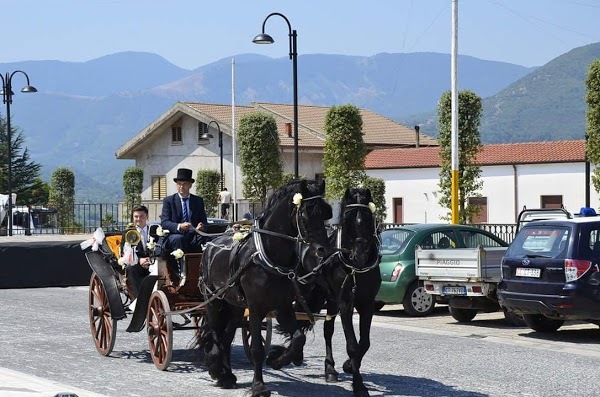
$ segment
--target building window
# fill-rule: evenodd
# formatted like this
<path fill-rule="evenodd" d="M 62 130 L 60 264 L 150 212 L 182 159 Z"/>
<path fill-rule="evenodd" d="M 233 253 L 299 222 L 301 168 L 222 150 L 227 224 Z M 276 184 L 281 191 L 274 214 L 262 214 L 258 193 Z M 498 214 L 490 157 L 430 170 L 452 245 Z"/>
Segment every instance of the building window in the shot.
<path fill-rule="evenodd" d="M 468 197 L 468 204 L 475 207 L 479 207 L 479 212 L 470 219 L 470 223 L 475 224 L 488 223 L 487 204 L 487 197 Z"/>
<path fill-rule="evenodd" d="M 173 126 L 171 127 L 172 139 L 172 144 L 182 144 L 182 127 L 180 126 Z"/>
<path fill-rule="evenodd" d="M 393 198 L 393 222 L 397 224 L 402 224 L 403 222 L 403 199 L 401 198 Z"/>
<path fill-rule="evenodd" d="M 209 140 L 201 137 L 205 134 L 208 133 L 209 129 L 207 124 L 203 122 L 198 122 L 198 143 L 201 144 L 207 144 Z"/>
<path fill-rule="evenodd" d="M 152 176 L 151 178 L 152 196 L 152 200 L 162 200 L 167 194 L 166 179 L 166 175 L 158 175 L 156 176 Z"/>
<path fill-rule="evenodd" d="M 563 202 L 562 195 L 549 195 L 545 196 L 541 196 L 541 208 L 563 208 Z"/>

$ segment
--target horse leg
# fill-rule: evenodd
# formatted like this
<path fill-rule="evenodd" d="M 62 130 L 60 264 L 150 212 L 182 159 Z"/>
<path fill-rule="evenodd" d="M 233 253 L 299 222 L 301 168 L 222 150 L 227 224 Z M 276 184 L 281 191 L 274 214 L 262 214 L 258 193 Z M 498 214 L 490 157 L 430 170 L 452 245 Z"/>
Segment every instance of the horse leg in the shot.
<path fill-rule="evenodd" d="M 294 310 L 290 306 L 289 310 L 277 311 L 277 320 L 287 335 L 291 335 L 290 345 L 282 351 L 273 350 L 267 359 L 267 364 L 271 366 L 274 369 L 280 369 L 284 366 L 288 365 L 293 362 L 296 365 L 301 365 L 303 360 L 303 349 L 306 339 L 306 337 L 303 332 L 299 329 Z"/>
<path fill-rule="evenodd" d="M 263 376 L 263 363 L 265 356 L 264 346 L 262 340 L 262 322 L 266 315 L 266 313 L 259 313 L 256 311 L 250 310 L 248 321 L 249 323 L 249 330 L 251 337 L 251 344 L 250 348 L 254 367 L 254 373 L 253 382 L 251 388 L 251 397 L 269 397 L 272 393 L 265 387 Z"/>
<path fill-rule="evenodd" d="M 359 327 L 360 339 L 353 356 L 348 355 L 350 357 L 344 364 L 344 370 L 350 370 L 353 376 L 353 389 L 355 397 L 363 397 L 370 396 L 366 387 L 365 387 L 360 369 L 363 357 L 370 348 L 370 331 L 374 310 L 374 305 L 372 303 L 361 304 L 357 304 L 356 307 L 359 317 Z"/>
<path fill-rule="evenodd" d="M 357 340 L 352 322 L 353 308 L 346 300 L 342 299 L 340 301 L 340 314 L 346 341 L 346 348 L 349 359 L 344 362 L 343 367 L 344 372 L 353 375 L 353 380 L 352 380 L 354 395 L 356 397 L 368 397 L 369 395 L 367 388 L 364 385 L 360 371 L 361 357 L 362 359 L 361 349 Z M 361 338 L 362 340 L 363 322 L 363 317 L 359 314 L 361 327 L 360 325 Z M 370 328 L 370 318 L 368 324 Z"/>
<path fill-rule="evenodd" d="M 207 305 L 207 321 L 209 332 L 205 337 L 206 340 L 203 342 L 205 353 L 205 364 L 211 377 L 217 381 L 216 386 L 228 389 L 235 388 L 236 384 L 236 378 L 231 371 L 230 358 L 231 343 L 235 334 L 235 329 L 231 332 L 232 325 L 231 310 L 231 306 L 222 301 L 220 302 L 212 302 Z"/>
<path fill-rule="evenodd" d="M 338 374 L 335 368 L 335 364 L 333 356 L 332 347 L 332 340 L 334 329 L 335 318 L 333 317 L 331 320 L 325 321 L 323 327 L 326 350 L 325 367 L 325 377 L 327 382 L 338 382 Z M 327 314 L 333 316 L 336 314 L 337 308 L 337 302 L 333 300 L 327 300 Z"/>
<path fill-rule="evenodd" d="M 229 316 L 229 320 L 224 330 L 222 339 L 223 351 L 223 374 L 218 380 L 217 385 L 225 389 L 232 389 L 237 387 L 237 377 L 233 374 L 231 364 L 231 346 L 236 332 L 239 327 L 239 321 L 243 316 L 243 309 L 231 306 L 230 305 Z"/>

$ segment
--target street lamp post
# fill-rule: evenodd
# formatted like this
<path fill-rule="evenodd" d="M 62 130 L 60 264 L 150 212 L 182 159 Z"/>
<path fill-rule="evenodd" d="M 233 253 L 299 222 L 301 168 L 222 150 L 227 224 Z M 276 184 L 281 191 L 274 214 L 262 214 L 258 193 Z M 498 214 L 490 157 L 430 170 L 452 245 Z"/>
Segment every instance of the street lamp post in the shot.
<path fill-rule="evenodd" d="M 29 76 L 23 71 L 18 70 L 11 73 L 7 72 L 4 76 L 0 75 L 2 82 L 2 95 L 3 103 L 6 104 L 6 118 L 7 140 L 8 169 L 7 173 L 8 179 L 8 236 L 12 236 L 13 217 L 12 212 L 13 205 L 12 198 L 12 146 L 10 110 L 10 106 L 12 102 L 12 97 L 14 94 L 12 91 L 12 79 L 15 74 L 20 73 L 26 77 L 27 85 L 21 89 L 21 92 L 26 93 L 38 92 L 36 88 L 30 85 Z"/>
<path fill-rule="evenodd" d="M 275 12 L 268 15 L 263 22 L 262 29 L 262 33 L 256 36 L 253 40 L 254 43 L 259 44 L 270 44 L 274 43 L 274 39 L 269 35 L 265 33 L 265 24 L 270 17 L 276 15 L 282 17 L 287 23 L 289 31 L 289 43 L 290 51 L 289 55 L 293 65 L 293 105 L 294 121 L 293 119 L 294 127 L 294 172 L 295 178 L 299 178 L 298 157 L 298 104 L 297 69 L 297 34 L 296 29 L 292 30 L 290 22 L 283 14 Z"/>
<path fill-rule="evenodd" d="M 219 138 L 219 142 L 218 143 L 220 150 L 220 187 L 221 191 L 222 191 L 224 187 L 224 182 L 223 184 L 224 179 L 223 164 L 223 137 L 222 132 L 219 125 L 217 121 L 213 120 L 209 122 L 208 126 L 213 123 L 217 126 Z M 206 133 L 202 135 L 203 140 L 204 139 L 211 139 L 215 137 L 208 131 Z"/>

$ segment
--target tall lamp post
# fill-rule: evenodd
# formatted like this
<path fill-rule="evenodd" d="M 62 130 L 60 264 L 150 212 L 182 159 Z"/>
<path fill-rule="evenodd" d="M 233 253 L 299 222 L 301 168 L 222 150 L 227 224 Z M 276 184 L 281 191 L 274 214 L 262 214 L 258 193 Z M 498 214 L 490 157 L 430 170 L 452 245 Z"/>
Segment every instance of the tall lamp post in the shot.
<path fill-rule="evenodd" d="M 265 24 L 270 17 L 276 15 L 282 17 L 287 23 L 289 31 L 289 41 L 290 51 L 289 55 L 293 65 L 293 108 L 294 118 L 293 122 L 294 126 L 294 172 L 295 178 L 299 178 L 298 157 L 298 100 L 297 77 L 297 34 L 296 29 L 292 30 L 290 22 L 283 14 L 275 12 L 268 15 L 263 22 L 262 29 L 262 33 L 256 36 L 253 40 L 254 43 L 259 44 L 270 44 L 274 43 L 274 39 L 269 35 L 265 33 Z"/>
<path fill-rule="evenodd" d="M 221 191 L 223 190 L 224 186 L 223 182 L 224 178 L 223 167 L 223 139 L 222 132 L 219 125 L 217 121 L 213 120 L 209 122 L 208 126 L 213 123 L 217 126 L 219 138 L 218 144 L 220 149 L 220 187 Z M 202 135 L 203 140 L 204 139 L 211 139 L 215 137 L 208 131 L 206 133 Z"/>
<path fill-rule="evenodd" d="M 2 82 L 2 99 L 4 104 L 6 104 L 6 117 L 7 139 L 8 170 L 7 174 L 8 178 L 8 236 L 12 236 L 13 217 L 12 212 L 13 205 L 12 198 L 12 146 L 10 108 L 12 101 L 12 97 L 14 94 L 12 91 L 12 79 L 15 74 L 20 73 L 26 77 L 27 85 L 21 89 L 21 92 L 26 93 L 38 92 L 36 88 L 30 85 L 29 77 L 25 72 L 18 70 L 11 73 L 7 72 L 4 76 L 0 75 Z"/>

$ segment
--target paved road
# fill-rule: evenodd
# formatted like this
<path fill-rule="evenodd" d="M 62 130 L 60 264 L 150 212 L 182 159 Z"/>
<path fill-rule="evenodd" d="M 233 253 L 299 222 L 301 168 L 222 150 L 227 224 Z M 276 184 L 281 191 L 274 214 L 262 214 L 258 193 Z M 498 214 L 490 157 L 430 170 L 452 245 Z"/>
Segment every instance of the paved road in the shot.
<path fill-rule="evenodd" d="M 385 308 L 375 319 L 372 330 L 372 344 L 362 368 L 372 396 L 448 396 L 452 397 L 513 396 L 599 396 L 597 369 L 600 365 L 600 332 L 597 326 L 585 324 L 571 324 L 562 328 L 554 337 L 542 337 L 529 329 L 507 326 L 500 313 L 479 314 L 470 325 L 458 325 L 442 307 L 430 318 L 410 318 L 398 307 Z M 87 317 L 87 288 L 60 288 L 0 290 L 0 397 L 53 396 L 59 391 L 72 391 L 80 397 L 115 396 L 168 396 L 181 397 L 205 395 L 234 397 L 244 396 L 252 380 L 252 371 L 239 339 L 235 342 L 232 360 L 240 388 L 231 392 L 218 389 L 197 360 L 195 352 L 187 347 L 193 334 L 189 331 L 175 332 L 173 362 L 168 371 L 158 371 L 151 362 L 144 332 L 129 334 L 124 331 L 129 320 L 120 321 L 116 345 L 111 357 L 103 357 L 97 354 L 92 344 Z M 280 371 L 266 370 L 266 380 L 274 396 L 352 396 L 349 376 L 341 375 L 342 381 L 336 384 L 327 384 L 322 380 L 323 346 L 320 323 L 314 334 L 309 334 L 305 355 L 305 364 Z M 338 332 L 334 341 L 339 371 L 345 349 L 342 335 Z"/>

